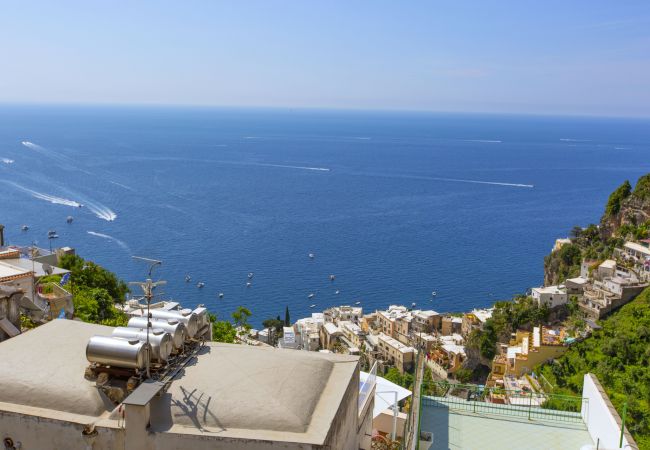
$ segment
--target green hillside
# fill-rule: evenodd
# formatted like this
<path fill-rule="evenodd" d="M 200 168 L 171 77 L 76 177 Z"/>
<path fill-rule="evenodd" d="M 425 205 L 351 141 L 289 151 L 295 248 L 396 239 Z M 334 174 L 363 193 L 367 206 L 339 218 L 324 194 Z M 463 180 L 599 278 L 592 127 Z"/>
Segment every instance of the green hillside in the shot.
<path fill-rule="evenodd" d="M 596 375 L 606 390 L 613 404 L 622 417 L 624 403 L 627 401 L 627 426 L 639 445 L 641 449 L 650 450 L 650 288 L 648 288 L 634 300 L 599 323 L 603 329 L 595 331 L 591 337 L 574 345 L 561 357 L 553 363 L 542 366 L 539 371 L 555 388 L 554 392 L 559 393 L 581 394 L 582 390 L 583 375 L 590 372 Z"/>

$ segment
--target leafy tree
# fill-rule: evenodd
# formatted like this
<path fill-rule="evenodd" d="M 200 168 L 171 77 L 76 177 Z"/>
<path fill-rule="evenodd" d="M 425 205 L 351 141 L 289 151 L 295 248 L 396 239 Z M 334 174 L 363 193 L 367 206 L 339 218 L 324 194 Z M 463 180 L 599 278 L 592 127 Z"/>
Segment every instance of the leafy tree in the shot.
<path fill-rule="evenodd" d="M 105 289 L 97 288 L 86 288 L 79 291 L 74 295 L 73 300 L 75 311 L 75 316 L 86 322 L 95 323 L 100 323 L 108 325 L 125 325 L 128 321 L 123 313 L 115 308 L 113 301 L 108 293 Z"/>
<path fill-rule="evenodd" d="M 630 183 L 626 180 L 623 184 L 616 189 L 610 196 L 607 203 L 605 211 L 605 216 L 610 217 L 617 214 L 620 210 L 622 201 L 627 198 L 631 194 L 632 190 Z"/>
<path fill-rule="evenodd" d="M 228 321 L 224 321 L 216 320 L 216 316 L 215 319 L 212 323 L 212 336 L 213 340 L 217 342 L 230 343 L 234 343 L 237 333 L 235 328 L 232 323 Z"/>
<path fill-rule="evenodd" d="M 231 314 L 236 327 L 239 327 L 248 331 L 251 327 L 248 323 L 248 319 L 252 314 L 250 310 L 243 306 L 238 306 L 236 310 Z"/>
<path fill-rule="evenodd" d="M 63 268 L 71 271 L 71 280 L 74 286 L 74 295 L 78 289 L 89 288 L 100 288 L 106 290 L 109 296 L 116 302 L 123 303 L 126 295 L 129 291 L 128 286 L 113 273 L 94 263 L 74 254 L 68 254 L 61 257 L 59 264 Z"/>
<path fill-rule="evenodd" d="M 284 323 L 276 318 L 271 318 L 263 321 L 263 326 L 268 330 L 269 336 L 269 345 L 275 345 L 277 340 L 277 336 L 281 329 Z"/>

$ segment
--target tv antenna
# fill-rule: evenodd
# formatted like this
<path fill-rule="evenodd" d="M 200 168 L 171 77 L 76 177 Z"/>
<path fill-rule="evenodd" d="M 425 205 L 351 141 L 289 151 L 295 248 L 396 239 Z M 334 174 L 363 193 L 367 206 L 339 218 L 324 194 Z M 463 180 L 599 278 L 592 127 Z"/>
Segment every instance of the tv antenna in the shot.
<path fill-rule="evenodd" d="M 167 281 L 161 280 L 154 282 L 152 280 L 152 274 L 155 267 L 162 265 L 162 261 L 153 259 L 136 256 L 132 256 L 132 258 L 138 260 L 146 262 L 150 264 L 148 274 L 148 278 L 143 282 L 129 282 L 129 285 L 135 285 L 140 286 L 143 291 L 144 297 L 147 303 L 147 320 L 146 341 L 147 347 L 146 370 L 147 378 L 150 378 L 151 347 L 149 341 L 149 334 L 152 328 L 150 309 L 150 304 L 154 297 L 154 293 L 153 292 L 155 288 L 161 285 L 165 285 Z"/>

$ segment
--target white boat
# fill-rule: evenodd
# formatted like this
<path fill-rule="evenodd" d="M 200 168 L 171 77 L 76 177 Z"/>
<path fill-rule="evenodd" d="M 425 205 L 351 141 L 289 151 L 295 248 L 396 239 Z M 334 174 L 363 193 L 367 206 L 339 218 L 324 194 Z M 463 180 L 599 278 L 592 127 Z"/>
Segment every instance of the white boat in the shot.
<path fill-rule="evenodd" d="M 361 303 L 362 302 L 358 301 L 354 304 L 356 305 L 360 305 Z"/>
<path fill-rule="evenodd" d="M 330 281 L 334 281 L 335 279 L 335 275 L 331 274 L 329 277 Z"/>
<path fill-rule="evenodd" d="M 197 284 L 197 288 L 199 288 L 199 289 L 204 287 L 205 285 L 206 284 L 202 282 L 198 282 Z"/>
<path fill-rule="evenodd" d="M 438 294 L 437 293 L 436 291 L 432 291 L 431 295 L 434 297 Z"/>
<path fill-rule="evenodd" d="M 314 293 L 310 293 L 308 296 L 309 299 L 313 298 L 315 294 Z"/>
<path fill-rule="evenodd" d="M 29 226 L 25 225 L 22 225 L 21 229 L 22 231 L 26 231 L 29 230 Z"/>
<path fill-rule="evenodd" d="M 335 293 L 336 295 L 340 294 L 340 290 L 336 290 Z"/>
<path fill-rule="evenodd" d="M 185 277 L 185 281 L 186 283 L 191 281 L 191 279 L 190 275 L 186 275 Z"/>
<path fill-rule="evenodd" d="M 66 218 L 66 222 L 69 224 L 72 223 L 74 219 L 73 216 L 69 216 Z"/>
<path fill-rule="evenodd" d="M 251 282 L 247 282 L 246 285 L 246 287 L 249 287 L 253 284 Z"/>
<path fill-rule="evenodd" d="M 314 259 L 315 255 L 314 253 L 309 253 L 309 255 L 308 255 L 310 259 Z"/>
<path fill-rule="evenodd" d="M 317 305 L 313 304 L 309 306 L 311 307 L 309 308 L 312 308 L 317 307 L 315 306 Z"/>
<path fill-rule="evenodd" d="M 251 279 L 254 277 L 254 273 L 253 272 L 249 272 L 248 274 L 248 278 Z"/>
<path fill-rule="evenodd" d="M 416 305 L 416 304 L 414 301 L 412 304 L 413 309 L 415 307 Z"/>
<path fill-rule="evenodd" d="M 224 296 L 225 295 L 221 292 L 218 294 L 219 298 L 223 298 Z"/>

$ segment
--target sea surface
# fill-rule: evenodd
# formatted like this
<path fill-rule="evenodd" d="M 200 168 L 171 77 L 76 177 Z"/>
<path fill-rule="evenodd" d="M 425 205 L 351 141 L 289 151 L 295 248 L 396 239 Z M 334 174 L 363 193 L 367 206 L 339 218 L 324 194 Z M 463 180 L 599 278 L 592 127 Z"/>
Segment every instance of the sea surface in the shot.
<path fill-rule="evenodd" d="M 629 119 L 302 110 L 20 106 L 0 105 L 0 216 L 8 243 L 48 247 L 47 230 L 56 230 L 59 236 L 53 245 L 74 247 L 80 255 L 103 265 L 128 281 L 145 279 L 148 266 L 131 258 L 135 255 L 163 260 L 153 277 L 168 280 L 160 295 L 192 306 L 201 303 L 223 318 L 241 304 L 253 310 L 252 324 L 281 314 L 288 304 L 293 320 L 333 305 L 361 303 L 366 312 L 398 303 L 442 311 L 459 311 L 486 306 L 543 283 L 543 260 L 557 237 L 566 236 L 573 225 L 598 222 L 609 193 L 626 179 L 633 181 L 650 170 L 650 121 Z M 248 272 L 255 274 L 248 288 Z"/>

